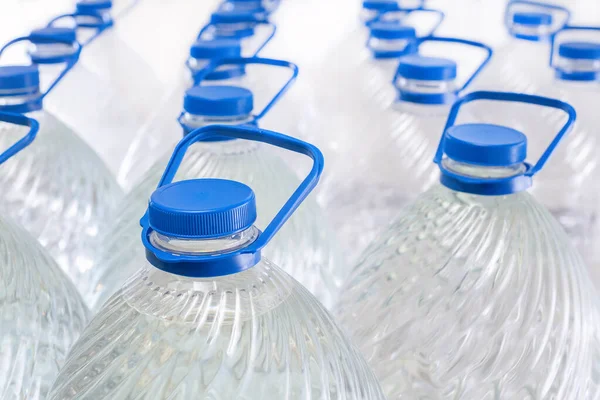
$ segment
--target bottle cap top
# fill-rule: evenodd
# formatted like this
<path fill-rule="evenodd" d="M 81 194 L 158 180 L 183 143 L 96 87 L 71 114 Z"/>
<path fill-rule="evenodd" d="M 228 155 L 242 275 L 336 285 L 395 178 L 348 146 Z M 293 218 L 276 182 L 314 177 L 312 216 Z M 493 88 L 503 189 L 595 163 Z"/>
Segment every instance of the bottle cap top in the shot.
<path fill-rule="evenodd" d="M 112 0 L 79 0 L 76 5 L 77 11 L 82 12 L 93 12 L 103 10 L 111 9 L 113 5 Z"/>
<path fill-rule="evenodd" d="M 256 220 L 256 208 L 255 195 L 251 188 L 239 182 L 221 179 L 196 179 L 180 181 L 158 188 L 151 196 L 148 209 L 148 221 L 151 228 L 156 231 L 167 236 L 191 238 L 211 238 L 228 236 L 244 230 L 250 228 Z"/>
<path fill-rule="evenodd" d="M 222 10 L 214 12 L 211 16 L 210 22 L 213 24 L 230 23 L 248 23 L 257 22 L 255 13 L 245 10 Z"/>
<path fill-rule="evenodd" d="M 5 91 L 11 90 L 11 91 L 19 92 L 15 94 L 23 94 L 34 93 L 38 91 L 40 82 L 39 75 L 39 71 L 37 65 L 31 65 L 27 66 L 0 66 L 0 90 Z"/>
<path fill-rule="evenodd" d="M 564 42 L 559 45 L 559 56 L 570 59 L 592 60 L 596 60 L 600 59 L 600 43 L 586 42 Z"/>
<path fill-rule="evenodd" d="M 208 116 L 231 117 L 249 115 L 253 108 L 253 95 L 251 91 L 242 87 L 230 86 L 196 86 L 186 91 L 184 99 L 184 110 L 190 114 Z"/>
<path fill-rule="evenodd" d="M 517 12 L 513 14 L 512 20 L 514 24 L 536 27 L 534 26 L 548 26 L 552 25 L 553 20 L 552 15 L 547 13 L 529 12 Z"/>
<path fill-rule="evenodd" d="M 457 63 L 451 60 L 442 58 L 427 57 L 415 54 L 402 57 L 399 64 L 398 73 L 401 77 L 408 79 L 431 81 L 442 81 L 455 79 L 457 74 Z"/>
<path fill-rule="evenodd" d="M 35 44 L 41 44 L 56 43 L 57 39 L 59 41 L 74 43 L 77 39 L 76 36 L 76 32 L 74 28 L 60 27 L 46 27 L 39 29 L 33 30 L 30 34 L 30 41 Z"/>
<path fill-rule="evenodd" d="M 397 2 L 392 0 L 364 0 L 363 3 L 363 9 L 378 11 L 397 10 L 398 6 Z"/>
<path fill-rule="evenodd" d="M 414 27 L 403 25 L 397 21 L 378 21 L 380 22 L 375 22 L 369 25 L 371 37 L 379 39 L 413 39 L 417 36 Z"/>
<path fill-rule="evenodd" d="M 224 39 L 204 40 L 200 39 L 193 44 L 190 49 L 190 55 L 192 58 L 201 59 L 226 58 L 231 58 L 240 57 L 241 53 L 241 45 L 239 41 L 235 39 Z"/>

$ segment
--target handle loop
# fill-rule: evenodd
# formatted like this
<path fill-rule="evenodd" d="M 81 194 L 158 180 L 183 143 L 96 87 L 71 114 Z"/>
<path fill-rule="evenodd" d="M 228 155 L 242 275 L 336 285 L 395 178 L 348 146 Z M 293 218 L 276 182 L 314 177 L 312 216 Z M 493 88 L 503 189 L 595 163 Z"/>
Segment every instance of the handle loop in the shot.
<path fill-rule="evenodd" d="M 37 99 L 42 101 L 50 92 L 64 77 L 75 65 L 78 62 L 82 47 L 79 42 L 75 41 L 75 51 L 67 60 L 65 67 L 49 86 Z M 16 38 L 6 43 L 0 50 L 0 58 L 5 51 L 11 46 L 17 43 L 23 42 L 25 41 L 32 42 L 32 36 L 30 35 Z M 52 43 L 72 45 L 73 42 L 56 39 L 52 39 Z M 31 61 L 35 64 L 35 59 Z M 57 60 L 56 58 L 53 60 Z"/>
<path fill-rule="evenodd" d="M 262 142 L 308 156 L 313 159 L 313 166 L 308 174 L 263 232 L 259 234 L 258 238 L 248 246 L 230 253 L 206 256 L 180 254 L 176 256 L 156 248 L 149 242 L 150 229 L 147 214 L 140 220 L 143 228 L 142 237 L 148 260 L 154 265 L 161 269 L 187 276 L 212 276 L 225 275 L 242 271 L 251 267 L 260 261 L 260 252 L 270 241 L 312 191 L 317 184 L 323 170 L 324 164 L 323 156 L 319 149 L 312 145 L 294 138 L 278 133 L 249 126 L 226 126 L 214 125 L 194 130 L 180 141 L 176 147 L 157 188 L 170 184 L 173 180 L 189 146 L 198 141 L 206 141 L 216 137 L 228 136 L 226 137 Z"/>
<path fill-rule="evenodd" d="M 245 65 L 256 64 L 280 67 L 289 69 L 292 71 L 292 75 L 275 95 L 259 113 L 254 116 L 254 121 L 257 121 L 264 117 L 289 89 L 293 84 L 298 76 L 299 70 L 298 66 L 288 61 L 265 58 L 254 57 L 248 58 L 238 57 L 240 58 L 226 58 L 213 60 L 194 77 L 195 84 L 200 85 L 204 79 L 218 68 L 224 65 Z"/>
<path fill-rule="evenodd" d="M 460 109 L 464 104 L 479 100 L 485 100 L 522 103 L 542 106 L 562 110 L 568 115 L 568 119 L 564 126 L 561 128 L 535 165 L 528 169 L 524 175 L 528 177 L 531 177 L 541 170 L 563 137 L 572 129 L 576 119 L 576 111 L 572 106 L 564 102 L 554 99 L 538 96 L 518 93 L 504 92 L 480 91 L 470 93 L 457 100 L 451 108 L 448 119 L 444 128 L 444 133 L 455 124 Z M 438 147 L 434 160 L 436 164 L 440 165 L 442 161 L 444 150 L 444 134 L 443 134 Z"/>
<path fill-rule="evenodd" d="M 438 19 L 431 30 L 426 34 L 419 37 L 427 37 L 433 35 L 437 30 L 443 22 L 446 16 L 444 12 L 440 10 L 427 8 L 416 8 L 418 9 L 402 10 L 386 10 L 382 12 L 377 16 L 375 20 L 369 22 L 369 24 L 376 22 L 384 22 L 388 21 L 392 22 L 395 21 L 403 23 L 405 18 L 415 13 L 419 13 L 419 12 L 435 14 L 438 16 Z M 401 12 L 403 14 L 398 18 L 388 18 L 397 12 Z"/>
<path fill-rule="evenodd" d="M 252 29 L 257 26 L 262 25 L 270 28 L 269 34 L 252 55 L 254 57 L 258 55 L 267 44 L 272 40 L 276 33 L 277 29 L 276 25 L 268 21 L 267 17 L 261 18 L 253 15 L 252 19 L 244 22 L 252 25 Z M 196 39 L 203 39 L 203 36 L 207 34 L 210 29 L 215 29 L 217 25 L 224 24 L 228 24 L 224 22 L 217 23 L 209 22 L 200 31 Z M 251 37 L 255 35 L 255 32 L 248 36 Z M 211 36 L 206 39 L 210 39 L 213 37 Z M 231 24 L 236 24 L 232 22 Z"/>
<path fill-rule="evenodd" d="M 525 9 L 551 12 L 562 15 L 562 22 L 560 23 L 554 24 L 554 20 L 552 25 L 555 25 L 551 33 L 551 37 L 558 31 L 567 26 L 571 18 L 571 11 L 565 7 L 535 1 L 525 0 L 512 0 L 506 5 L 504 20 L 505 18 L 505 25 L 511 35 L 521 38 L 531 40 L 539 40 L 538 37 L 517 34 L 513 29 L 513 25 L 512 16 L 515 12 L 514 7 L 524 6 Z"/>
<path fill-rule="evenodd" d="M 33 142 L 39 130 L 39 123 L 35 120 L 27 117 L 21 114 L 0 111 L 0 121 L 11 124 L 30 127 L 30 128 L 26 135 L 6 150 L 0 155 L 0 165 Z"/>
<path fill-rule="evenodd" d="M 74 13 L 62 14 L 49 21 L 46 27 L 54 27 L 56 22 L 66 18 L 72 18 L 75 24 L 75 29 L 81 28 L 90 29 L 95 29 L 96 31 L 93 35 L 80 45 L 84 47 L 88 45 L 105 31 L 113 26 L 114 22 L 112 19 L 105 20 L 100 14 L 93 12 L 76 12 Z M 85 22 L 85 20 L 98 21 L 96 22 Z"/>

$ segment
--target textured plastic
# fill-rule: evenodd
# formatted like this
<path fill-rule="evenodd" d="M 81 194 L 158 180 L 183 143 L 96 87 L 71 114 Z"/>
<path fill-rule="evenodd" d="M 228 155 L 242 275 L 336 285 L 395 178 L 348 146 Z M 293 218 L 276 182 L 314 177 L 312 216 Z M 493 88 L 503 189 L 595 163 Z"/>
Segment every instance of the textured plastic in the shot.
<path fill-rule="evenodd" d="M 526 12 L 517 12 L 513 14 L 513 23 L 521 25 L 530 26 L 548 26 L 552 25 L 553 20 L 552 15 L 548 13 Z"/>
<path fill-rule="evenodd" d="M 190 47 L 190 57 L 198 59 L 226 58 L 241 57 L 241 44 L 239 40 L 231 39 L 219 39 L 207 40 L 199 39 Z"/>
<path fill-rule="evenodd" d="M 151 228 L 160 233 L 171 237 L 207 239 L 228 236 L 250 228 L 256 220 L 256 205 L 254 192 L 247 186 L 238 182 L 221 179 L 197 179 L 176 182 L 158 188 L 151 196 L 148 208 L 148 221 Z"/>
<path fill-rule="evenodd" d="M 457 65 L 455 61 L 442 58 L 428 57 L 416 54 L 414 55 L 409 55 L 401 58 L 398 69 L 398 75 L 404 78 L 409 79 L 431 81 L 438 81 L 451 80 L 457 77 Z"/>
<path fill-rule="evenodd" d="M 242 87 L 230 86 L 195 86 L 186 91 L 184 98 L 184 110 L 190 114 L 206 116 L 211 116 L 228 117 L 248 115 L 252 112 L 253 106 L 253 95 L 251 91 Z"/>
<path fill-rule="evenodd" d="M 443 132 L 451 132 L 461 106 L 467 103 L 479 100 L 487 100 L 524 103 L 559 109 L 565 112 L 568 116 L 567 121 L 554 138 L 536 163 L 532 165 L 525 163 L 526 168 L 523 172 L 503 178 L 485 179 L 458 174 L 447 169 L 442 162 L 444 153 L 449 156 L 446 150 L 448 135 L 443 134 L 434 159 L 435 163 L 439 165 L 441 172 L 441 183 L 451 189 L 467 193 L 482 195 L 504 195 L 519 192 L 525 190 L 531 186 L 533 176 L 542 169 L 548 159 L 564 136 L 572 129 L 576 119 L 576 113 L 573 107 L 561 101 L 544 97 L 515 93 L 481 91 L 468 94 L 458 100 L 452 107 L 445 127 Z M 520 159 L 526 150 L 526 142 L 523 143 L 519 132 L 510 132 L 505 129 L 494 128 L 487 130 L 487 134 L 500 134 L 501 136 L 498 142 L 502 142 L 500 148 L 502 153 L 494 156 L 490 154 L 486 155 L 496 161 L 503 159 L 507 161 Z M 462 142 L 469 141 L 471 150 L 478 144 L 497 140 L 485 137 L 484 131 L 471 130 L 461 135 Z M 459 152 L 459 156 L 468 157 L 478 160 L 484 159 L 485 155 L 469 155 L 462 144 L 463 148 Z M 456 142 L 451 150 L 456 151 Z M 505 162 L 504 166 L 512 165 Z M 516 154 L 510 154 L 512 150 Z M 481 133 L 481 138 L 477 137 Z"/>
<path fill-rule="evenodd" d="M 464 124 L 450 127 L 444 134 L 444 150 L 447 156 L 453 160 L 465 163 L 486 166 L 511 166 L 525 161 L 527 153 L 527 138 L 523 133 L 511 128 L 497 125 L 485 124 Z"/>
<path fill-rule="evenodd" d="M 34 119 L 29 118 L 21 114 L 5 112 L 0 111 L 0 122 L 2 122 L 15 125 L 26 126 L 30 128 L 24 137 L 20 139 L 0 154 L 0 165 L 33 142 L 39 130 L 39 123 Z"/>

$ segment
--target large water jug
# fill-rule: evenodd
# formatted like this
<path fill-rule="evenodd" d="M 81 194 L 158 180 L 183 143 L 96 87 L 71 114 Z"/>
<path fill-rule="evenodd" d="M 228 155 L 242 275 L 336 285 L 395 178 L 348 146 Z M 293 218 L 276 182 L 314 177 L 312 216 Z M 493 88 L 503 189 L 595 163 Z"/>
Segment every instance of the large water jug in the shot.
<path fill-rule="evenodd" d="M 539 93 L 540 85 L 540 77 L 544 77 L 544 70 L 548 68 L 548 58 L 549 46 L 552 36 L 569 21 L 570 13 L 568 9 L 541 3 L 518 0 L 514 0 L 507 3 L 505 16 L 506 32 L 506 37 L 503 45 L 495 49 L 493 60 L 473 84 L 473 89 L 494 90 L 530 93 Z"/>
<path fill-rule="evenodd" d="M 36 241 L 8 217 L 4 215 L 0 219 L 0 257 L 2 261 L 0 269 L 0 346 L 2 357 L 0 364 L 0 396 L 4 399 L 21 399 L 44 400 L 71 346 L 83 330 L 88 318 L 88 311 L 76 289 L 52 259 Z M 21 115 L 0 112 L 0 122 L 25 135 L 0 156 L 0 164 L 32 141 L 38 128 L 37 122 Z M 12 188 L 5 186 L 3 196 L 9 196 Z"/>
<path fill-rule="evenodd" d="M 274 263 L 261 256 L 261 250 L 277 233 L 315 185 L 323 167 L 322 156 L 316 147 L 286 136 L 252 127 L 215 126 L 193 131 L 178 145 L 157 190 L 152 194 L 143 223 L 142 242 L 134 245 L 145 249 L 146 257 L 135 261 L 137 271 L 103 307 L 70 353 L 70 357 L 53 386 L 49 399 L 93 398 L 114 400 L 138 397 L 165 399 L 211 398 L 216 399 L 384 399 L 379 386 L 363 359 L 344 336 L 324 307 L 303 287 Z M 171 183 L 190 145 L 198 141 L 220 140 L 224 137 L 249 139 L 273 144 L 310 156 L 315 163 L 307 177 L 285 203 L 273 221 L 261 232 L 254 224 L 257 217 L 256 196 L 251 188 L 239 182 L 219 179 L 198 179 Z"/>
<path fill-rule="evenodd" d="M 177 179 L 210 178 L 222 178 L 233 179 L 252 186 L 257 194 L 260 213 L 256 226 L 264 228 L 296 185 L 299 179 L 280 157 L 269 149 L 255 143 L 222 138 L 192 144 L 178 172 Z M 269 246 L 265 250 L 265 254 L 306 287 L 326 306 L 331 306 L 337 296 L 339 288 L 347 275 L 346 264 L 340 259 L 332 233 L 322 212 L 313 199 L 309 197 Z M 91 308 L 97 309 L 119 288 L 126 278 L 134 272 L 135 262 L 128 262 L 144 258 L 143 250 L 133 244 L 138 238 L 138 220 L 167 163 L 168 155 L 151 168 L 140 183 L 126 196 L 111 222 L 103 229 L 100 250 L 94 268 L 90 270 L 89 286 L 86 299 Z M 196 128 L 218 124 L 240 125 L 257 123 L 266 111 L 252 115 L 253 98 L 250 90 L 232 86 L 197 86 L 187 91 L 179 132 L 183 129 L 185 134 Z"/>
<path fill-rule="evenodd" d="M 30 146 L 7 161 L 0 171 L 0 182 L 4 195 L 0 197 L 0 209 L 19 223 L 35 237 L 51 254 L 80 290 L 81 278 L 91 266 L 97 246 L 97 236 L 100 223 L 106 220 L 122 195 L 121 191 L 114 178 L 98 156 L 65 124 L 43 108 L 43 100 L 47 92 L 40 92 L 38 66 L 0 66 L 0 110 L 23 113 L 36 119 L 40 125 L 40 132 L 36 141 Z M 5 148 L 22 134 L 11 125 L 0 124 L 0 147 Z"/>
<path fill-rule="evenodd" d="M 432 41 L 441 46 L 459 46 L 485 55 L 479 65 L 473 70 L 454 60 L 446 50 L 443 57 L 430 57 L 417 54 L 400 57 L 396 76 L 389 86 L 395 88 L 396 98 L 382 113 L 370 108 L 371 114 L 363 115 L 357 107 L 352 114 L 358 117 L 336 136 L 335 126 L 331 124 L 326 132 L 333 132 L 328 140 L 346 141 L 350 142 L 343 151 L 336 151 L 339 146 L 323 145 L 326 156 L 331 154 L 333 159 L 329 172 L 325 176 L 319 199 L 327 211 L 343 243 L 352 243 L 352 248 L 347 249 L 350 259 L 355 259 L 388 223 L 397 210 L 433 184 L 438 179 L 438 170 L 431 165 L 430 158 L 436 147 L 440 131 L 443 127 L 451 105 L 459 93 L 468 89 L 470 83 L 485 66 L 493 51 L 482 43 L 453 38 L 430 37 L 419 41 L 421 46 Z"/>
<path fill-rule="evenodd" d="M 344 287 L 336 313 L 374 369 L 388 398 L 483 399 L 553 399 L 576 400 L 597 398 L 600 388 L 598 369 L 600 354 L 598 307 L 599 301 L 583 262 L 559 224 L 527 191 L 563 136 L 569 131 L 575 119 L 575 110 L 566 103 L 547 98 L 521 94 L 494 92 L 474 92 L 459 100 L 453 107 L 435 158 L 441 172 L 440 182 L 402 210 L 388 230 L 369 247 Z M 540 132 L 552 143 L 535 164 L 527 164 L 527 138 L 523 133 L 504 126 L 483 123 L 454 125 L 458 111 L 464 103 L 482 99 L 528 103 L 565 110 L 569 119 L 553 141 L 550 132 Z"/>

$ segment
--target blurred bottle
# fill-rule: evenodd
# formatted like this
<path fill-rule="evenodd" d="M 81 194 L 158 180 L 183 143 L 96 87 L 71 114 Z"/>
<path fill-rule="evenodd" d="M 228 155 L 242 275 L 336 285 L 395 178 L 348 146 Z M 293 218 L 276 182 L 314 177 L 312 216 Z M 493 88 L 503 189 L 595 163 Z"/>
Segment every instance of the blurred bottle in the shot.
<path fill-rule="evenodd" d="M 0 392 L 3 398 L 41 400 L 45 398 L 71 346 L 82 331 L 87 321 L 88 311 L 75 287 L 40 245 L 28 234 L 4 214 L 0 219 L 0 312 L 0 341 L 2 352 L 2 361 L 0 365 Z M 31 143 L 38 128 L 37 122 L 20 115 L 0 112 L 0 122 L 4 131 L 19 131 L 24 139 L 16 139 L 0 157 L 0 164 L 16 152 Z M 3 197 L 9 197 L 13 188 L 9 186 L 4 186 Z"/>
<path fill-rule="evenodd" d="M 576 400 L 597 398 L 600 388 L 598 369 L 600 354 L 598 307 L 599 301 L 584 264 L 558 223 L 526 190 L 532 186 L 532 176 L 542 168 L 559 141 L 569 130 L 575 119 L 575 110 L 567 104 L 547 98 L 510 93 L 474 92 L 454 104 L 435 159 L 441 171 L 440 182 L 398 213 L 397 219 L 363 256 L 343 290 L 336 313 L 374 369 L 388 398 L 486 399 L 518 399 L 523 398 Z M 523 133 L 504 126 L 489 124 L 454 124 L 460 104 L 480 99 L 523 102 L 561 109 L 569 113 L 569 119 L 552 142 L 549 132 L 542 132 L 552 143 L 535 165 L 527 163 L 527 138 Z"/>
<path fill-rule="evenodd" d="M 384 400 L 383 395 L 371 371 L 320 303 L 303 287 L 275 264 L 261 257 L 260 249 L 268 243 L 317 183 L 323 164 L 322 156 L 316 148 L 292 138 L 251 127 L 237 128 L 219 126 L 193 131 L 180 143 L 157 190 L 152 194 L 143 224 L 142 243 L 134 244 L 147 252 L 147 258 L 134 261 L 137 272 L 101 309 L 70 354 L 70 358 L 54 384 L 49 399 L 86 398 L 119 400 L 139 396 L 157 399 L 221 398 L 283 399 L 306 400 L 313 399 Z M 256 196 L 251 188 L 239 182 L 220 179 L 198 179 L 171 183 L 189 145 L 195 142 L 208 143 L 212 140 L 221 140 L 225 137 L 263 141 L 308 155 L 316 162 L 310 174 L 263 232 L 253 225 L 257 217 Z M 120 266 L 129 268 L 124 259 Z"/>

